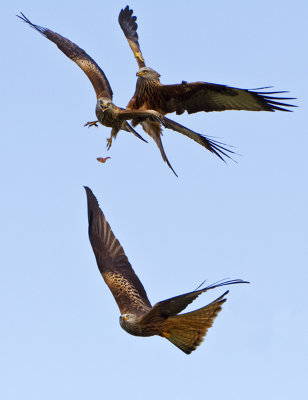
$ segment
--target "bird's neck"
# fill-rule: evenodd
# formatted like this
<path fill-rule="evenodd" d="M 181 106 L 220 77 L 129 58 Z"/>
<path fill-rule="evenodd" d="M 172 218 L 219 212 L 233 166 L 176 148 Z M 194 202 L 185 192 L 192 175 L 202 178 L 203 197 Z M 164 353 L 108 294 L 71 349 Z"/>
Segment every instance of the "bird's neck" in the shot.
<path fill-rule="evenodd" d="M 143 106 L 144 99 L 151 99 L 151 97 L 154 102 L 155 93 L 155 89 L 159 86 L 161 85 L 159 79 L 148 79 L 140 78 L 140 76 L 137 80 L 136 87 L 135 95 L 134 95 L 136 103 L 136 107 L 137 109 Z"/>

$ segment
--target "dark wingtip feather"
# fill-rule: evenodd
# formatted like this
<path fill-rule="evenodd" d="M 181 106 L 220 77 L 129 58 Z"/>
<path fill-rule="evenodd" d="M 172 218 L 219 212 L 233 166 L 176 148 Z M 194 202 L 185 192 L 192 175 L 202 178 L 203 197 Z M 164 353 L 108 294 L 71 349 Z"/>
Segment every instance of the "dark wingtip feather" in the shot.
<path fill-rule="evenodd" d="M 223 280 L 218 281 L 210 285 L 203 289 L 205 291 L 209 289 L 213 289 L 214 288 L 228 285 L 237 284 L 245 283 L 249 284 L 250 282 L 242 280 L 243 279 L 239 279 L 227 280 L 223 279 Z"/>
<path fill-rule="evenodd" d="M 86 192 L 87 198 L 92 201 L 98 206 L 99 206 L 98 202 L 95 196 L 90 188 L 86 186 L 84 186 L 84 188 Z"/>
<path fill-rule="evenodd" d="M 296 105 L 285 103 L 283 103 L 283 101 L 290 100 L 296 100 L 296 98 L 290 97 L 283 97 L 271 96 L 274 95 L 279 95 L 283 93 L 290 93 L 287 91 L 283 91 L 261 92 L 257 91 L 268 88 L 270 87 L 262 87 L 264 88 L 253 89 L 250 93 L 254 93 L 256 97 L 260 99 L 264 106 L 267 107 L 267 111 L 271 111 L 273 112 L 277 110 L 278 111 L 291 112 L 293 111 L 286 108 L 284 107 L 299 107 Z"/>
<path fill-rule="evenodd" d="M 45 33 L 47 30 L 47 29 L 38 25 L 33 24 L 22 12 L 20 12 L 21 16 L 19 15 L 15 15 L 19 18 L 24 22 L 28 24 L 31 27 L 39 32 L 43 35 L 46 36 Z"/>
<path fill-rule="evenodd" d="M 88 207 L 88 215 L 89 223 L 91 220 L 93 211 L 96 210 L 96 211 L 99 210 L 99 204 L 95 196 L 90 188 L 86 186 L 84 186 L 85 191 L 86 191 Z"/>
<path fill-rule="evenodd" d="M 214 140 L 208 138 L 203 135 L 199 134 L 200 136 L 204 138 L 206 142 L 210 144 L 210 148 L 209 150 L 218 157 L 225 163 L 227 164 L 226 160 L 223 157 L 223 156 L 235 162 L 236 162 L 228 153 L 236 155 L 238 155 L 239 154 L 225 147 L 226 146 L 233 147 L 224 143 Z"/>
<path fill-rule="evenodd" d="M 228 279 L 223 279 L 207 286 L 202 289 L 201 286 L 207 281 L 205 281 L 200 285 L 199 286 L 197 290 L 194 291 L 196 292 L 200 292 L 200 295 L 202 292 L 206 292 L 208 290 L 213 289 L 219 287 L 236 284 L 240 284 L 245 283 L 250 284 L 250 282 L 240 279 L 226 280 Z"/>
<path fill-rule="evenodd" d="M 138 17 L 131 15 L 133 14 L 133 10 L 128 8 L 130 7 L 126 5 L 126 8 L 121 10 L 119 14 L 118 21 L 126 37 L 128 37 L 132 40 L 137 44 L 138 44 L 138 36 L 137 32 L 138 26 L 136 22 L 137 18 Z"/>

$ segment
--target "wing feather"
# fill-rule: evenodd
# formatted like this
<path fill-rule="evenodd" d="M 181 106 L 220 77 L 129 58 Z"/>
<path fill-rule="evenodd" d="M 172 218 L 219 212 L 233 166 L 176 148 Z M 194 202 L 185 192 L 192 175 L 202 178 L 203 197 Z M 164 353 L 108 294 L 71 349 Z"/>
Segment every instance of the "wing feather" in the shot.
<path fill-rule="evenodd" d="M 114 235 L 100 208 L 96 199 L 89 187 L 85 187 L 88 203 L 89 237 L 96 259 L 98 267 L 105 281 L 112 293 L 119 307 L 121 314 L 132 313 L 139 315 L 150 310 L 151 306 L 144 288 L 129 262 L 124 250 L 117 239 Z"/>
<path fill-rule="evenodd" d="M 153 321 L 157 319 L 161 319 L 161 317 L 165 317 L 165 318 L 177 315 L 179 313 L 182 311 L 190 304 L 201 294 L 215 288 L 228 285 L 234 284 L 245 283 L 250 283 L 239 279 L 224 281 L 210 285 L 200 290 L 198 290 L 184 294 L 161 301 L 155 304 L 149 313 L 142 318 L 142 323 L 148 323 L 148 321 Z"/>
<path fill-rule="evenodd" d="M 293 100 L 294 98 L 274 96 L 268 96 L 272 94 L 278 94 L 286 92 L 263 92 L 255 90 L 243 89 L 216 84 L 203 82 L 194 82 L 192 83 L 182 82 L 182 84 L 170 85 L 162 85 L 157 87 L 157 94 L 161 102 L 161 109 L 166 113 L 176 112 L 177 114 L 181 114 L 185 111 L 192 113 L 203 111 L 208 112 L 214 111 L 235 110 L 260 111 L 273 111 L 277 110 L 284 111 L 292 111 L 284 107 L 297 107 L 293 105 L 284 103 L 285 100 Z"/>
<path fill-rule="evenodd" d="M 16 16 L 21 19 L 43 35 L 48 39 L 57 45 L 57 46 L 64 54 L 78 65 L 84 72 L 87 76 L 91 82 L 93 86 L 96 93 L 97 98 L 104 97 L 112 100 L 113 93 L 107 78 L 102 70 L 92 58 L 82 49 L 68 39 L 64 37 L 59 34 L 48 29 L 32 23 L 30 21 L 22 12 L 20 17 L 19 15 Z"/>
<path fill-rule="evenodd" d="M 234 152 L 230 150 L 225 147 L 226 145 L 193 131 L 178 123 L 164 116 L 164 124 L 165 128 L 170 129 L 183 134 L 196 142 L 201 145 L 221 159 L 221 160 L 225 162 L 223 156 L 232 159 L 228 153 L 235 154 Z"/>
<path fill-rule="evenodd" d="M 134 11 L 127 6 L 126 8 L 121 10 L 118 19 L 119 23 L 124 34 L 132 50 L 138 64 L 139 69 L 145 67 L 145 61 L 142 55 L 139 44 L 137 30 L 138 26 L 136 22 L 137 17 L 132 15 Z"/>

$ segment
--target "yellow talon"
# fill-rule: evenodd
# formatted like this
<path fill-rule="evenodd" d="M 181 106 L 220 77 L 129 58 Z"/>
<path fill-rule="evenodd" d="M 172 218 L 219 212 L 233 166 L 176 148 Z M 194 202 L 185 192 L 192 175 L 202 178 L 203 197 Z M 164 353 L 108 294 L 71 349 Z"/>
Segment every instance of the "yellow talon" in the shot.
<path fill-rule="evenodd" d="M 162 332 L 163 337 L 168 338 L 172 335 L 171 334 L 167 332 Z"/>
<path fill-rule="evenodd" d="M 99 121 L 93 121 L 91 122 L 87 122 L 84 126 L 84 127 L 88 126 L 89 127 L 95 126 L 98 127 L 98 126 L 97 122 Z"/>
<path fill-rule="evenodd" d="M 112 143 L 112 138 L 111 136 L 108 140 L 107 138 L 107 147 L 106 145 L 108 151 L 111 147 Z"/>

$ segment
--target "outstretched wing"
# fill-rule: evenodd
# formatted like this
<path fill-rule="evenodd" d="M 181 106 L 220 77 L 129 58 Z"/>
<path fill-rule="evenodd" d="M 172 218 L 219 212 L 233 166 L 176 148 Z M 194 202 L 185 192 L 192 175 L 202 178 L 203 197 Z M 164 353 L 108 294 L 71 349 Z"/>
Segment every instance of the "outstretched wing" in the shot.
<path fill-rule="evenodd" d="M 176 315 L 182 311 L 190 304 L 201 294 L 211 289 L 223 286 L 234 284 L 245 283 L 250 283 L 239 279 L 234 279 L 236 280 L 231 280 L 217 283 L 210 285 L 200 290 L 198 290 L 184 294 L 156 303 L 148 314 L 143 317 L 142 322 L 155 321 L 156 318 L 161 319 L 161 317 L 167 318 Z"/>
<path fill-rule="evenodd" d="M 293 105 L 284 103 L 285 100 L 293 100 L 294 98 L 275 96 L 288 92 L 283 91 L 271 92 L 264 92 L 258 91 L 267 88 L 261 88 L 249 90 L 231 87 L 217 84 L 202 82 L 198 82 L 188 83 L 183 81 L 181 84 L 171 85 L 162 85 L 157 87 L 157 97 L 160 102 L 160 109 L 165 113 L 170 113 L 175 112 L 180 115 L 186 110 L 189 114 L 202 111 L 209 112 L 213 111 L 236 110 L 259 111 L 291 111 L 284 107 L 297 107 Z"/>
<path fill-rule="evenodd" d="M 137 17 L 132 15 L 134 11 L 127 6 L 126 8 L 121 10 L 118 19 L 119 23 L 126 38 L 133 52 L 139 67 L 139 69 L 145 67 L 145 61 L 142 55 L 139 44 L 137 30 L 138 26 L 136 22 Z"/>
<path fill-rule="evenodd" d="M 183 134 L 184 135 L 195 141 L 213 153 L 223 161 L 225 162 L 223 156 L 232 159 L 228 153 L 235 154 L 234 152 L 230 150 L 225 147 L 226 145 L 193 131 L 178 123 L 164 116 L 164 124 L 165 128 L 167 128 Z"/>
<path fill-rule="evenodd" d="M 21 19 L 43 35 L 48 39 L 56 44 L 59 49 L 69 58 L 77 64 L 84 72 L 90 80 L 93 86 L 96 93 L 97 98 L 104 97 L 112 100 L 113 93 L 111 89 L 110 85 L 103 71 L 91 57 L 82 49 L 68 39 L 46 28 L 31 23 L 29 19 L 21 12 L 21 16 L 16 15 Z"/>
<path fill-rule="evenodd" d="M 121 314 L 130 313 L 140 315 L 150 310 L 151 306 L 144 288 L 128 260 L 121 245 L 114 235 L 100 208 L 96 199 L 89 187 L 85 187 L 88 203 L 89 237 L 96 259 L 98 267 L 105 281 L 112 293 L 119 307 Z"/>

